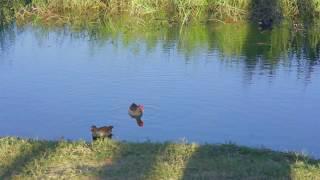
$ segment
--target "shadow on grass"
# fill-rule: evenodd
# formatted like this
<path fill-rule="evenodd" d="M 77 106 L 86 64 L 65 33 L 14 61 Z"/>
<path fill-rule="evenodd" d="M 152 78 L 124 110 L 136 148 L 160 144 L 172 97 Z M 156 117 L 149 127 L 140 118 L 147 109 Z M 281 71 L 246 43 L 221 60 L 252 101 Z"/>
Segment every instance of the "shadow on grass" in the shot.
<path fill-rule="evenodd" d="M 313 174 L 313 172 L 308 170 L 308 166 L 320 167 L 320 161 L 312 160 L 304 156 L 287 153 L 277 152 L 265 149 L 256 149 L 229 144 L 217 145 L 203 145 L 201 146 L 189 144 L 166 143 L 162 144 L 145 142 L 147 143 L 119 143 L 118 150 L 111 163 L 105 164 L 99 171 L 97 175 L 98 179 L 161 179 L 244 179 L 290 179 L 295 178 L 296 168 L 293 173 L 293 168 L 297 166 L 296 162 L 301 162 L 305 163 L 301 167 L 302 171 L 298 173 L 298 177 L 318 177 L 317 172 Z"/>
<path fill-rule="evenodd" d="M 289 154 L 262 149 L 253 149 L 246 147 L 237 146 L 232 144 L 226 144 L 222 145 L 208 145 L 200 146 L 189 160 L 184 171 L 183 179 L 255 179 L 291 179 L 292 175 L 291 168 L 295 162 L 302 161 L 309 165 L 313 165 L 317 164 L 320 165 L 320 161 L 313 161 L 305 157 L 293 154 Z"/>
<path fill-rule="evenodd" d="M 89 179 L 190 179 L 276 179 L 307 178 L 312 179 L 320 177 L 320 161 L 310 159 L 306 157 L 294 154 L 277 152 L 264 149 L 257 149 L 239 146 L 233 144 L 213 145 L 201 145 L 181 143 L 153 143 L 149 142 L 139 143 L 134 143 L 111 141 L 103 141 L 95 142 L 91 145 L 84 142 L 78 142 L 36 141 L 30 140 L 22 141 L 15 139 L 4 139 L 2 151 L 2 157 L 7 164 L 0 165 L 0 179 L 28 178 L 57 178 L 64 179 L 68 178 Z M 16 152 L 17 156 L 12 157 L 11 152 L 8 158 L 3 158 L 4 154 L 12 151 Z M 6 146 L 11 147 L 8 151 Z"/>
<path fill-rule="evenodd" d="M 36 160 L 47 156 L 52 153 L 54 153 L 58 145 L 58 142 L 37 141 L 29 140 L 27 141 L 30 141 L 30 148 L 27 147 L 27 145 L 23 145 L 20 149 L 13 149 L 16 151 L 20 151 L 21 153 L 16 157 L 14 159 L 10 165 L 4 168 L 5 169 L 0 172 L 0 179 L 12 179 L 12 177 L 20 173 L 31 163 Z"/>
<path fill-rule="evenodd" d="M 149 179 L 152 175 L 151 173 L 154 171 L 155 165 L 159 159 L 163 154 L 168 144 L 157 144 L 146 142 L 143 143 L 119 143 L 118 151 L 111 160 L 112 162 L 108 163 L 100 169 L 98 173 L 100 178 L 115 179 Z"/>

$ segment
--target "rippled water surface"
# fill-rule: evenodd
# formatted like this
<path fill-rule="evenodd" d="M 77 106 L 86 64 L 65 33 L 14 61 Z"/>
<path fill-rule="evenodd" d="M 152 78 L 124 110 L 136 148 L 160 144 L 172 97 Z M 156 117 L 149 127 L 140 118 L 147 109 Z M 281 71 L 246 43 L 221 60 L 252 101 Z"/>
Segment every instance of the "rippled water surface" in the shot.
<path fill-rule="evenodd" d="M 148 30 L 133 29 L 119 30 L 106 29 L 81 32 L 67 29 L 49 29 L 28 26 L 19 28 L 13 25 L 0 29 L 0 136 L 18 136 L 45 139 L 81 139 L 90 140 L 90 133 L 89 129 L 92 124 L 101 125 L 114 125 L 115 138 L 121 140 L 142 141 L 146 140 L 159 141 L 187 139 L 192 142 L 222 143 L 231 141 L 241 145 L 262 146 L 278 150 L 294 150 L 320 157 L 320 103 L 320 34 L 316 28 L 310 27 L 307 31 L 295 32 L 288 26 L 277 27 L 270 31 L 260 32 L 252 25 L 196 25 L 182 28 L 174 27 L 164 27 Z M 145 127 L 141 128 L 128 116 L 127 109 L 131 102 L 143 103 L 145 107 Z"/>

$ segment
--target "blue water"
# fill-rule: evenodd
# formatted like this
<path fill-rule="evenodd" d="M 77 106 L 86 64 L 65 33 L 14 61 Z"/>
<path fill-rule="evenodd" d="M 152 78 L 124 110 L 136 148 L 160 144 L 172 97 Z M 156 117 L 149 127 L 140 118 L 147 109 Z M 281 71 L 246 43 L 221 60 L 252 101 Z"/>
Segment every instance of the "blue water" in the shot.
<path fill-rule="evenodd" d="M 219 143 L 232 142 L 242 145 L 271 148 L 276 150 L 297 151 L 320 157 L 320 130 L 320 67 L 318 58 L 313 59 L 314 64 L 307 63 L 311 61 L 302 55 L 302 61 L 293 50 L 287 58 L 280 56 L 277 64 L 260 63 L 260 57 L 256 57 L 257 65 L 246 64 L 245 55 L 226 57 L 219 48 L 207 49 L 197 49 L 195 53 L 187 54 L 179 48 L 179 36 L 170 39 L 172 46 L 164 46 L 163 40 L 158 39 L 155 46 L 150 50 L 145 41 L 137 39 L 128 45 L 121 36 L 112 40 L 98 41 L 83 34 L 74 35 L 66 30 L 41 33 L 39 29 L 30 27 L 20 29 L 13 26 L 10 31 L 4 31 L 1 37 L 0 64 L 0 136 L 15 136 L 54 140 L 62 137 L 75 140 L 81 139 L 90 140 L 90 125 L 113 125 L 115 138 L 120 140 L 141 141 L 147 140 L 156 141 L 178 140 L 185 139 L 190 142 L 207 143 Z M 143 104 L 145 108 L 144 120 L 146 125 L 141 129 L 127 114 L 128 106 L 133 102 Z"/>

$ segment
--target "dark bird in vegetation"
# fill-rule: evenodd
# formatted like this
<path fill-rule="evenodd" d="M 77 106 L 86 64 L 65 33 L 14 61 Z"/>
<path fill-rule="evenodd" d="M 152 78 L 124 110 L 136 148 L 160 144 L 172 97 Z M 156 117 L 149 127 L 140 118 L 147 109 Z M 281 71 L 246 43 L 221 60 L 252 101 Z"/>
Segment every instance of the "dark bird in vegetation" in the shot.
<path fill-rule="evenodd" d="M 258 22 L 259 26 L 259 27 L 261 30 L 272 29 L 273 21 L 273 19 L 269 18 L 271 19 L 264 19 Z"/>
<path fill-rule="evenodd" d="M 98 139 L 110 138 L 111 139 L 113 135 L 112 132 L 113 126 L 109 126 L 97 127 L 94 125 L 92 127 L 91 125 L 92 138 L 94 141 Z"/>
<path fill-rule="evenodd" d="M 131 117 L 135 119 L 139 127 L 143 127 L 144 123 L 142 119 L 141 119 L 143 115 L 144 110 L 144 106 L 142 105 L 138 105 L 134 103 L 133 102 L 129 108 L 129 111 L 128 112 L 130 116 Z"/>

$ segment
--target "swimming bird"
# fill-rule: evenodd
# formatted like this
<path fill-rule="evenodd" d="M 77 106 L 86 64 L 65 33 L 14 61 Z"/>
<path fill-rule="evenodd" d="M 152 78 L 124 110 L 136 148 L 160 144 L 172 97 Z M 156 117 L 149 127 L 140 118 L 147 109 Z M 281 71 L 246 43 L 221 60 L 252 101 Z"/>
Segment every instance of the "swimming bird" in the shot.
<path fill-rule="evenodd" d="M 135 119 L 139 127 L 143 127 L 144 123 L 142 119 L 141 119 L 143 115 L 144 110 L 144 106 L 142 105 L 138 105 L 134 103 L 132 103 L 128 110 L 129 116 Z"/>
<path fill-rule="evenodd" d="M 258 22 L 260 30 L 261 29 L 262 30 L 271 29 L 273 24 L 273 19 L 269 18 L 271 19 L 264 19 Z"/>
<path fill-rule="evenodd" d="M 92 138 L 94 141 L 100 138 L 103 139 L 107 137 L 111 139 L 113 135 L 112 132 L 113 126 L 109 126 L 97 127 L 94 125 L 92 127 L 91 125 Z"/>

